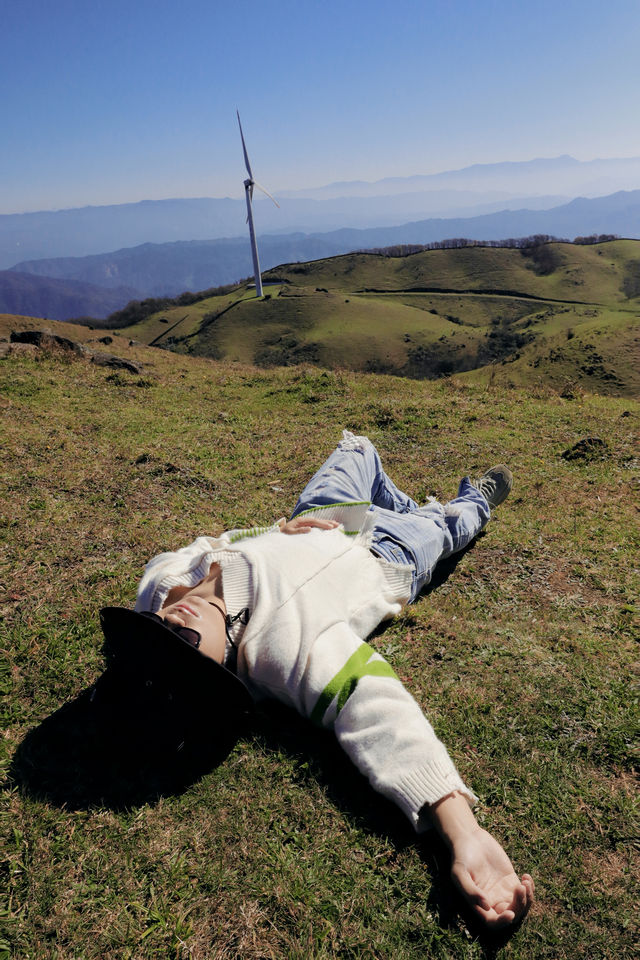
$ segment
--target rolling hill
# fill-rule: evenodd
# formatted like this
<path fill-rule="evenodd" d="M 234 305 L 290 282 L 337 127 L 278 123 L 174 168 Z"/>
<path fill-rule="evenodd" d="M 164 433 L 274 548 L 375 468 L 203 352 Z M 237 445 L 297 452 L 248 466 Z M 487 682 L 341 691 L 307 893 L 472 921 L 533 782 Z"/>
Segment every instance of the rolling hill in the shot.
<path fill-rule="evenodd" d="M 423 380 L 454 374 L 470 379 L 525 383 L 550 383 L 560 390 L 580 386 L 594 391 L 624 395 L 636 394 L 640 386 L 640 241 L 621 240 L 591 245 L 552 243 L 525 250 L 478 247 L 426 251 L 401 258 L 358 253 L 306 263 L 288 263 L 264 274 L 266 296 L 258 301 L 251 286 L 240 285 L 191 304 L 171 304 L 119 331 L 139 341 L 189 354 L 271 366 L 310 363 L 325 367 L 397 374 Z M 123 321 L 115 314 L 110 321 L 116 327 Z"/>

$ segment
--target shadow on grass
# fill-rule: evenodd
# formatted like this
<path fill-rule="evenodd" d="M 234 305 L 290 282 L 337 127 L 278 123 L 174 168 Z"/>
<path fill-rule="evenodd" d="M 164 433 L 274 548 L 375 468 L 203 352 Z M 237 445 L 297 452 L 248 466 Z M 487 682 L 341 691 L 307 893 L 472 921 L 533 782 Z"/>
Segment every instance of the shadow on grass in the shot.
<path fill-rule="evenodd" d="M 153 717 L 143 717 L 140 710 L 122 708 L 117 717 L 96 711 L 91 702 L 92 687 L 66 703 L 29 732 L 16 751 L 9 770 L 9 777 L 20 790 L 30 796 L 67 809 L 84 809 L 103 807 L 118 810 L 155 802 L 162 797 L 179 794 L 226 759 L 242 731 L 237 725 L 219 722 L 220 737 L 195 736 L 187 748 L 167 734 L 161 721 L 155 726 Z M 216 723 L 215 716 L 209 715 L 208 722 Z"/>
<path fill-rule="evenodd" d="M 488 960 L 495 957 L 519 929 L 521 923 L 494 932 L 488 931 L 465 903 L 450 879 L 450 853 L 439 835 L 432 829 L 418 837 L 406 817 L 393 803 L 374 791 L 364 776 L 355 768 L 330 732 L 319 729 L 286 707 L 273 701 L 267 701 L 260 709 L 253 737 L 261 750 L 285 754 L 296 762 L 298 783 L 320 784 L 332 804 L 356 827 L 365 833 L 386 838 L 399 852 L 413 846 L 417 849 L 432 882 L 426 906 L 436 916 L 441 927 L 459 930 L 462 920 Z"/>
<path fill-rule="evenodd" d="M 428 596 L 444 584 L 456 569 L 458 565 L 466 555 L 474 550 L 478 541 L 486 536 L 486 529 L 483 529 L 465 548 L 438 563 L 435 569 L 430 582 L 424 588 L 420 594 L 420 599 Z"/>
<path fill-rule="evenodd" d="M 195 739 L 189 749 L 178 750 L 146 732 L 127 731 L 126 721 L 114 727 L 95 714 L 90 701 L 91 688 L 63 706 L 28 733 L 16 752 L 10 768 L 10 777 L 22 792 L 39 800 L 71 810 L 98 808 L 125 810 L 182 793 L 226 759 L 239 737 L 254 741 L 261 750 L 287 755 L 295 761 L 298 783 L 320 784 L 331 802 L 361 831 L 386 838 L 399 851 L 416 846 L 432 881 L 427 905 L 443 927 L 459 929 L 462 916 L 470 933 L 482 944 L 484 956 L 491 959 L 513 934 L 512 928 L 499 935 L 488 934 L 467 908 L 449 880 L 449 854 L 439 837 L 431 830 L 419 840 L 406 817 L 392 803 L 374 791 L 341 750 L 331 733 L 319 729 L 276 701 L 267 701 L 260 709 L 251 728 L 247 719 L 242 730 L 222 721 L 216 725 L 221 734 L 212 746 L 212 737 Z"/>

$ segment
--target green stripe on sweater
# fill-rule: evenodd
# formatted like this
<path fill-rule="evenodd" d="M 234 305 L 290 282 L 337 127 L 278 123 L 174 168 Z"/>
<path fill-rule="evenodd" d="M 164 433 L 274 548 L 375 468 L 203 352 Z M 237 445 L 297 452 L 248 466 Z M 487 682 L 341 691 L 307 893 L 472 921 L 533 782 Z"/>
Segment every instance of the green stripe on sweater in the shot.
<path fill-rule="evenodd" d="M 380 660 L 369 662 L 376 653 L 367 643 L 363 642 L 347 661 L 342 668 L 327 685 L 320 696 L 311 714 L 310 720 L 320 726 L 325 714 L 336 696 L 338 697 L 336 717 L 358 685 L 359 680 L 365 676 L 385 676 L 397 679 L 397 675 L 386 661 Z"/>
<path fill-rule="evenodd" d="M 270 532 L 277 532 L 279 528 L 276 524 L 271 526 L 266 526 L 235 530 L 229 532 L 230 543 L 234 544 L 243 539 L 251 538 L 255 538 Z"/>
<path fill-rule="evenodd" d="M 319 512 L 323 510 L 332 510 L 335 508 L 346 508 L 362 506 L 370 506 L 371 501 L 366 501 L 354 501 L 334 502 L 320 505 L 309 508 L 296 514 L 296 518 L 305 515 Z"/>

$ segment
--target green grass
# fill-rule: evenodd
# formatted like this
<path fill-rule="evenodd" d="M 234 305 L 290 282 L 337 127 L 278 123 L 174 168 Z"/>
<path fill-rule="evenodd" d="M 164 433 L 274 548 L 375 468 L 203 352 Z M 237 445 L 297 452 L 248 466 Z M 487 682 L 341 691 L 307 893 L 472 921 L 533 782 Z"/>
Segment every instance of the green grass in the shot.
<path fill-rule="evenodd" d="M 266 296 L 258 302 L 251 288 L 239 286 L 235 291 L 157 314 L 121 332 L 145 343 L 155 342 L 179 352 L 266 366 L 312 363 L 325 368 L 380 372 L 432 379 L 451 372 L 485 384 L 489 378 L 504 386 L 535 383 L 561 389 L 568 387 L 634 397 L 640 390 L 639 296 L 640 292 L 640 241 L 622 240 L 593 245 L 551 244 L 542 248 L 546 260 L 525 255 L 517 249 L 476 247 L 429 251 L 398 258 L 353 254 L 301 264 L 283 265 L 265 273 L 265 278 L 284 282 L 265 287 Z"/>
<path fill-rule="evenodd" d="M 143 361 L 141 376 L 24 349 L 0 359 L 4 443 L 0 450 L 2 493 L 2 635 L 7 648 L 5 753 L 8 771 L 29 730 L 34 735 L 63 702 L 73 702 L 102 671 L 99 606 L 131 602 L 145 560 L 207 532 L 272 520 L 288 512 L 300 488 L 345 427 L 369 434 L 379 448 L 391 475 L 418 498 L 452 496 L 459 475 L 505 460 L 516 474 L 513 494 L 484 534 L 441 584 L 372 639 L 417 697 L 481 801 L 477 816 L 502 840 L 517 866 L 534 874 L 539 898 L 528 921 L 506 943 L 479 936 L 462 921 L 430 839 L 417 843 L 403 817 L 373 794 L 328 738 L 282 709 L 267 707 L 225 760 L 181 791 L 121 806 L 79 804 L 72 783 L 67 804 L 27 786 L 38 778 L 23 772 L 4 789 L 4 853 L 8 893 L 4 955 L 17 958 L 317 958 L 628 958 L 634 956 L 638 873 L 633 770 L 638 708 L 633 682 L 638 623 L 637 444 L 639 405 L 631 400 L 579 392 L 567 400 L 548 387 L 505 387 L 453 377 L 435 382 L 306 368 L 266 370 L 128 346 L 128 339 L 116 336 L 109 350 Z M 560 454 L 581 438 L 596 435 L 607 443 L 600 459 L 565 461 Z M 28 322 L 0 318 L 0 332 Z"/>

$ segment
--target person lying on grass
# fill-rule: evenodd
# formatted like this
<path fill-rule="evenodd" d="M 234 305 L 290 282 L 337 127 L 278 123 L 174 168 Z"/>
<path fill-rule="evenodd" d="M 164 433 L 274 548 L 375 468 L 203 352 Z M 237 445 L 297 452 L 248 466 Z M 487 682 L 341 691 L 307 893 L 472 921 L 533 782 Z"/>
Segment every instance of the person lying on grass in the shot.
<path fill-rule="evenodd" d="M 504 466 L 492 467 L 475 483 L 463 478 L 456 498 L 445 505 L 432 501 L 421 507 L 397 488 L 383 470 L 378 452 L 368 439 L 344 430 L 343 439 L 307 485 L 288 521 L 283 518 L 271 527 L 229 531 L 216 538 L 202 536 L 180 550 L 158 555 L 146 565 L 134 611 L 113 606 L 100 611 L 109 670 L 163 688 L 167 704 L 177 696 L 175 686 L 181 682 L 188 698 L 223 706 L 225 716 L 251 709 L 254 698 L 275 697 L 315 723 L 333 730 L 342 748 L 375 789 L 398 804 L 420 833 L 434 825 L 450 850 L 452 880 L 475 913 L 488 927 L 503 927 L 522 919 L 533 901 L 534 884 L 530 874 L 518 876 L 499 842 L 478 824 L 470 807 L 477 799 L 459 775 L 443 743 L 388 663 L 364 640 L 380 622 L 398 614 L 429 581 L 438 561 L 465 548 L 488 522 L 491 511 L 507 497 L 513 479 Z"/>

